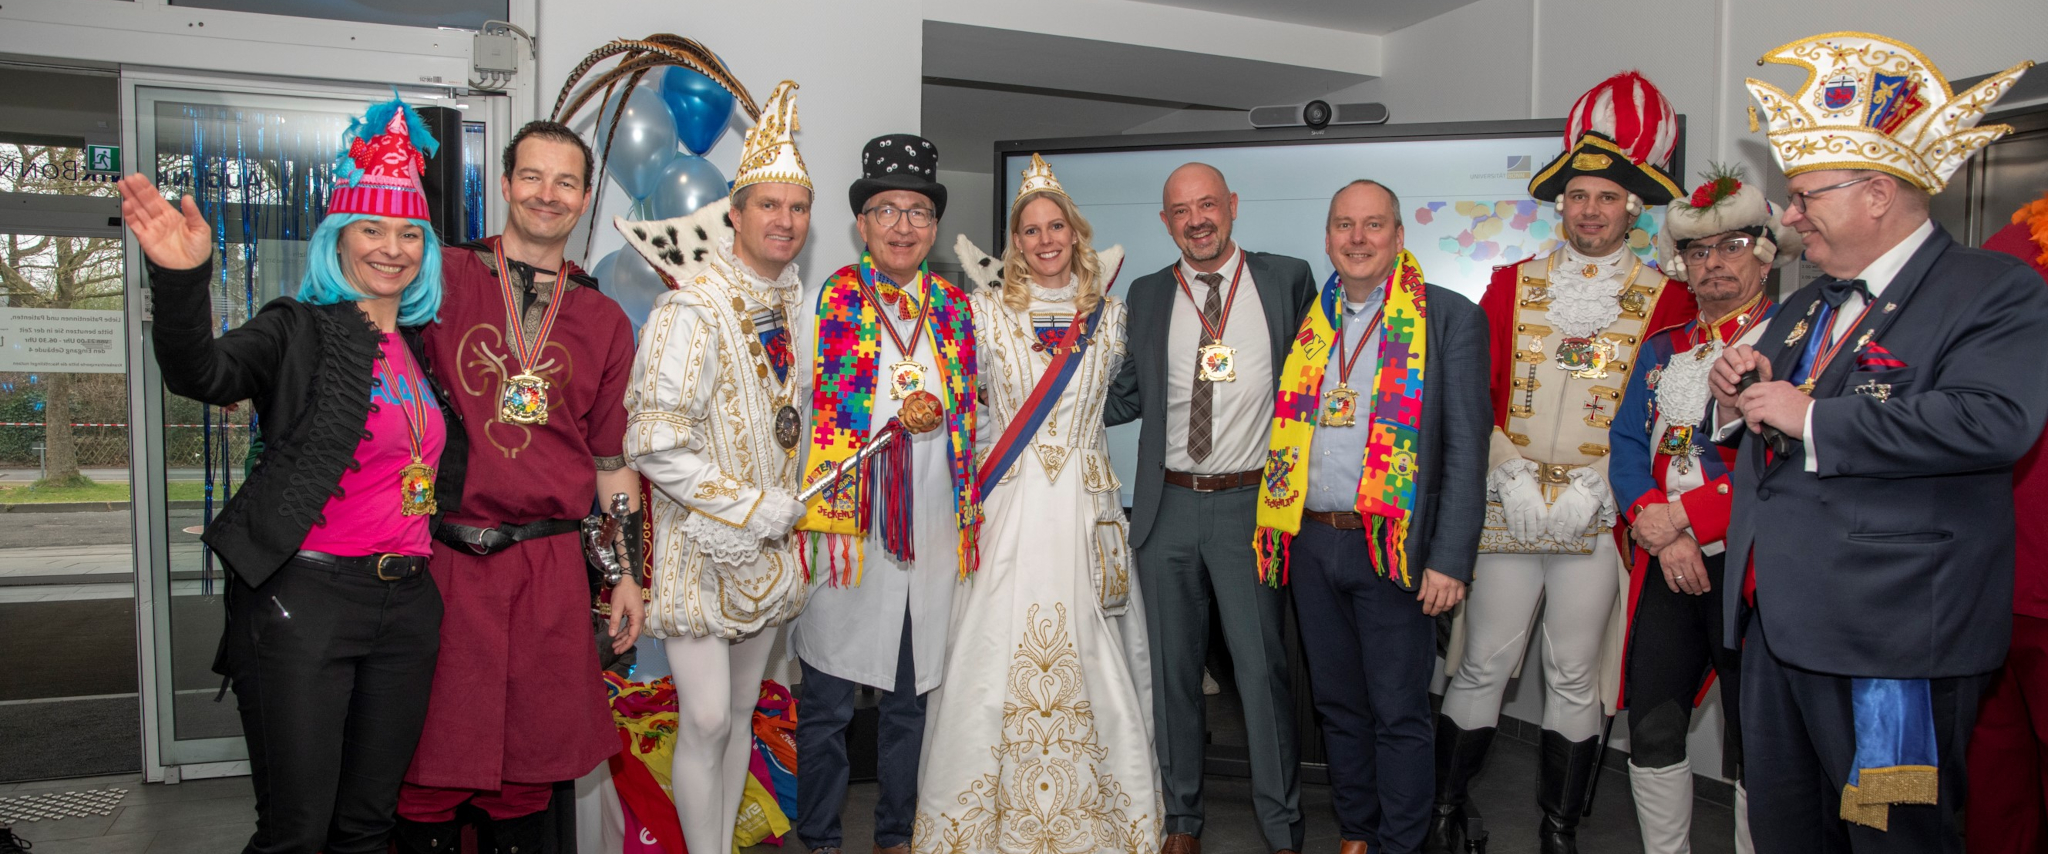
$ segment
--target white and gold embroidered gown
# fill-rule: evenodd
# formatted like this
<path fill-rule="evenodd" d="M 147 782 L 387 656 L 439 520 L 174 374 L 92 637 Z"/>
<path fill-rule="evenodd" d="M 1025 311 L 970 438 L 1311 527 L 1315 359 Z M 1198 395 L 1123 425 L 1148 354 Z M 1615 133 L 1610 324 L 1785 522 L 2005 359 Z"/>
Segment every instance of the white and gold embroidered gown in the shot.
<path fill-rule="evenodd" d="M 1102 412 L 1108 388 L 1124 359 L 1125 306 L 1112 298 L 1103 310 L 1095 337 L 1053 412 L 1004 478 L 985 495 L 979 571 L 955 596 L 943 685 L 930 696 L 912 848 L 921 854 L 980 852 L 1153 852 L 1159 849 L 1163 810 L 1152 738 L 1151 690 L 1142 602 L 1132 581 L 1118 482 L 1107 460 Z M 1056 343 L 1075 312 L 1071 286 L 1055 291 L 1036 289 L 1029 313 L 1012 312 L 993 289 L 979 289 L 972 297 L 985 417 L 978 429 L 985 453 L 1006 428 L 1053 359 L 1031 346 L 1045 338 Z"/>

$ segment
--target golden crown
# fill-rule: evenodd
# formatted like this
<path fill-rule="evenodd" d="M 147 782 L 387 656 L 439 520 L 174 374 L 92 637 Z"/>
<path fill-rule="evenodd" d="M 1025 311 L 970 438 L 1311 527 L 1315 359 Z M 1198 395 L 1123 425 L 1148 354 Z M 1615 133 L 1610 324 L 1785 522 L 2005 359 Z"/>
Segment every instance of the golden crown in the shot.
<path fill-rule="evenodd" d="M 1796 97 L 1756 78 L 1745 81 L 1763 112 L 1773 153 L 1787 177 L 1821 169 L 1866 169 L 1888 172 L 1935 194 L 1943 190 L 1952 174 L 1975 152 L 2012 130 L 2008 125 L 1976 126 L 1989 109 L 2033 63 L 2024 61 L 1956 96 L 1932 62 L 1908 44 L 1868 33 L 1840 32 L 1814 36 L 1776 48 L 1757 61 L 1802 66 L 1809 72 Z M 1751 131 L 1757 130 L 1757 108 L 1751 107 Z"/>
<path fill-rule="evenodd" d="M 1021 173 L 1023 179 L 1016 198 L 1020 199 L 1033 192 L 1047 192 L 1068 196 L 1048 165 L 1039 154 L 1034 153 L 1029 167 Z"/>
<path fill-rule="evenodd" d="M 746 133 L 739 169 L 731 187 L 734 191 L 752 184 L 766 182 L 788 183 L 814 189 L 806 168 L 793 140 L 793 135 L 800 127 L 797 117 L 795 92 L 799 87 L 794 81 L 784 80 L 772 91 L 763 105 L 757 125 Z"/>

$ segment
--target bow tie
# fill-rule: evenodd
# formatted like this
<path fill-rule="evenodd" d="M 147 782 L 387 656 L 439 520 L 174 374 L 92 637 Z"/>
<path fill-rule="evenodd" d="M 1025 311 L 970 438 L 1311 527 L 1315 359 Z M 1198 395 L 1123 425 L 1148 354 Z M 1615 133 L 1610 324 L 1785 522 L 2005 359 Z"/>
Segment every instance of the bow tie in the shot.
<path fill-rule="evenodd" d="M 1859 279 L 1845 280 L 1830 278 L 1820 282 L 1820 296 L 1833 309 L 1839 310 L 1852 294 L 1861 294 L 1867 302 L 1872 298 L 1863 280 Z"/>

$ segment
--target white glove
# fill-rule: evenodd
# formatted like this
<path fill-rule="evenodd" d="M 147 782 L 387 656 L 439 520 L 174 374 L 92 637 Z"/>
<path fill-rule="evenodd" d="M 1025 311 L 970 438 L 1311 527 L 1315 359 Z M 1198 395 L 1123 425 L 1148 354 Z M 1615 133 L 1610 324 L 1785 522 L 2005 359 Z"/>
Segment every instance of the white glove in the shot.
<path fill-rule="evenodd" d="M 1588 468 L 1580 468 L 1569 471 L 1571 484 L 1563 490 L 1550 508 L 1549 533 L 1553 539 L 1568 541 L 1582 537 L 1596 522 L 1611 524 L 1617 512 L 1609 486 L 1596 470 Z"/>
<path fill-rule="evenodd" d="M 806 513 L 805 503 L 796 500 L 791 493 L 778 489 L 766 489 L 755 515 L 754 523 L 748 527 L 765 540 L 775 540 L 787 536 Z"/>
<path fill-rule="evenodd" d="M 1529 460 L 1517 458 L 1503 463 L 1488 475 L 1488 489 L 1490 496 L 1501 504 L 1509 536 L 1520 542 L 1530 542 L 1541 536 L 1546 528 L 1548 511 L 1541 488 L 1534 476 L 1535 464 Z"/>

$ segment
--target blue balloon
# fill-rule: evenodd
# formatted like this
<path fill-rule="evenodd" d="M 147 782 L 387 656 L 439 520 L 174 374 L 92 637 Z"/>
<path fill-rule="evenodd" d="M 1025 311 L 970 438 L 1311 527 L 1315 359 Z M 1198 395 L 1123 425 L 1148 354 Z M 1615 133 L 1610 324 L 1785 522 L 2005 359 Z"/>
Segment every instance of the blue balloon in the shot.
<path fill-rule="evenodd" d="M 628 247 L 613 252 L 597 262 L 591 273 L 598 278 L 601 292 L 611 297 L 624 311 L 636 333 L 646 321 L 655 303 L 668 289 L 666 284 L 647 261 L 632 248 Z"/>
<path fill-rule="evenodd" d="M 672 113 L 678 137 L 689 152 L 700 156 L 711 150 L 725 131 L 733 112 L 734 100 L 733 94 L 708 77 L 687 67 L 671 66 L 663 74 L 660 84 L 660 95 Z"/>
<path fill-rule="evenodd" d="M 727 195 L 728 189 L 727 181 L 714 165 L 700 156 L 684 154 L 675 157 L 657 177 L 652 191 L 646 200 L 647 211 L 656 219 L 666 219 L 685 216 L 695 212 L 704 205 Z"/>
<path fill-rule="evenodd" d="M 661 96 L 653 88 L 637 86 L 613 93 L 602 105 L 594 141 L 597 155 L 604 159 L 606 172 L 634 199 L 643 199 L 653 190 L 656 177 L 677 155 L 676 124 Z M 612 132 L 613 119 L 622 99 L 625 105 L 623 114 L 618 115 L 616 133 Z"/>

